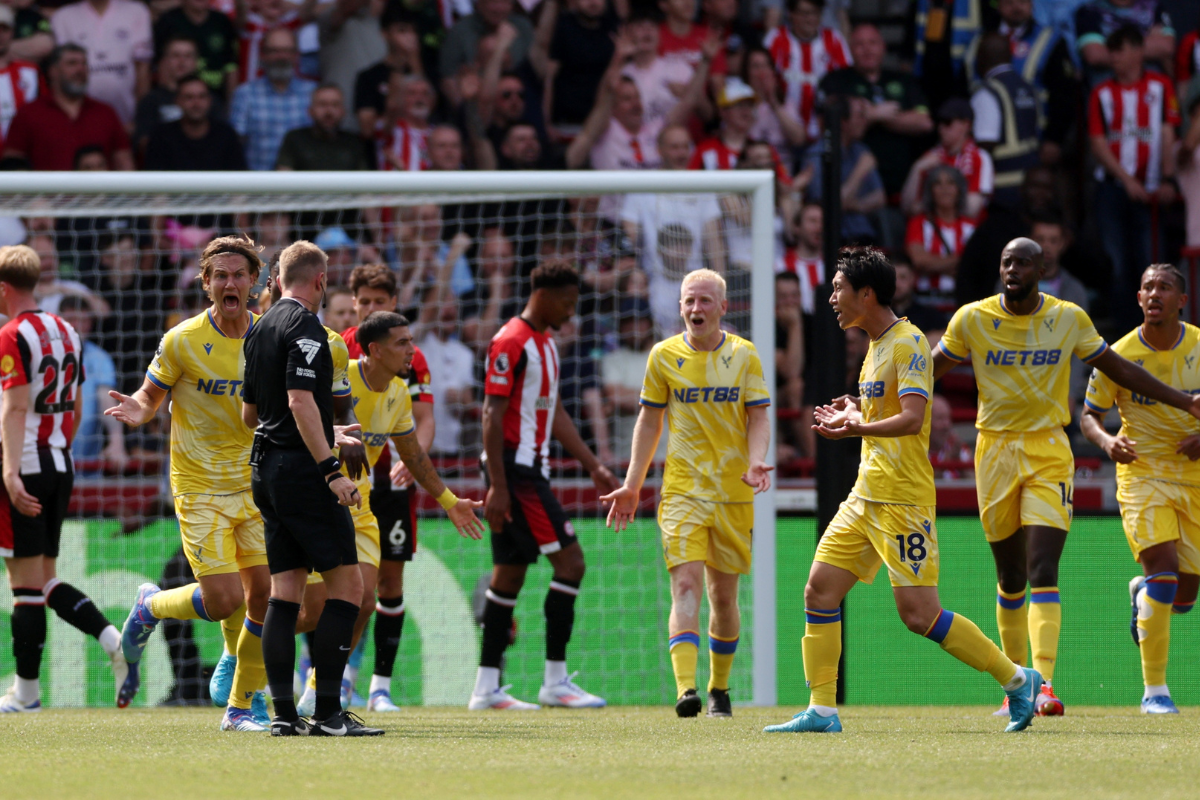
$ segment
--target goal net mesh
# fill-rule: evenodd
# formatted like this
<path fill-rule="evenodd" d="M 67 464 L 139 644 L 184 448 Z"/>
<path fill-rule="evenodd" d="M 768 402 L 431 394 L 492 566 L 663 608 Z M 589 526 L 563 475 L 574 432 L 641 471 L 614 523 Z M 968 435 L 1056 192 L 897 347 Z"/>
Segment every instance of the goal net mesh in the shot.
<path fill-rule="evenodd" d="M 436 431 L 431 457 L 457 493 L 482 499 L 480 411 L 484 360 L 489 339 L 506 320 L 520 312 L 530 291 L 528 275 L 543 259 L 568 258 L 584 276 L 577 316 L 555 334 L 562 360 L 561 401 L 591 447 L 620 474 L 627 460 L 645 358 L 652 343 L 679 330 L 678 287 L 684 273 L 705 265 L 724 272 L 729 285 L 729 329 L 750 336 L 750 196 L 741 194 L 531 195 L 436 193 L 425 194 L 197 193 L 181 174 L 179 193 L 7 194 L 0 196 L 0 244 L 27 243 L 41 256 L 40 306 L 72 322 L 87 339 L 84 420 L 75 444 L 76 482 L 58 564 L 58 576 L 84 590 L 119 628 L 142 581 L 172 588 L 194 580 L 181 545 L 168 479 L 170 404 L 149 424 L 133 430 L 109 424 L 102 414 L 109 388 L 128 394 L 139 386 L 163 332 L 210 305 L 197 279 L 198 254 L 214 236 L 246 232 L 261 246 L 264 263 L 297 238 L 314 241 L 329 254 L 331 286 L 346 286 L 356 265 L 385 263 L 398 277 L 400 311 L 408 316 L 432 374 Z M 669 592 L 654 515 L 658 469 L 652 470 L 640 520 L 619 536 L 606 529 L 592 482 L 576 463 L 554 448 L 552 484 L 578 532 L 588 565 L 567 660 L 582 686 L 616 704 L 665 703 L 675 698 L 666 641 Z M 400 705 L 465 704 L 473 684 L 479 644 L 479 615 L 491 565 L 489 542 L 460 539 L 430 496 L 421 491 L 418 553 L 404 575 L 407 618 L 391 689 Z M 167 622 L 153 635 L 143 663 L 140 705 L 209 702 L 208 678 L 223 649 L 217 623 Z M 42 667 L 42 701 L 52 707 L 112 704 L 113 686 L 100 646 L 48 613 L 49 634 Z M 542 601 L 552 572 L 544 563 L 531 569 L 516 612 L 516 639 L 506 657 L 503 680 L 517 697 L 534 700 L 541 680 L 545 643 Z M 752 698 L 752 581 L 743 585 L 742 636 L 731 691 L 736 701 Z M 335 330 L 358 324 L 351 297 L 334 288 L 322 316 Z M 368 628 L 356 691 L 366 697 L 375 648 Z M 0 685 L 7 687 L 15 671 L 11 647 L 0 647 Z M 0 629 L 7 644 L 13 598 L 0 596 Z M 699 681 L 707 679 L 707 641 L 702 637 Z M 756 342 L 764 361 L 772 356 L 774 342 Z"/>

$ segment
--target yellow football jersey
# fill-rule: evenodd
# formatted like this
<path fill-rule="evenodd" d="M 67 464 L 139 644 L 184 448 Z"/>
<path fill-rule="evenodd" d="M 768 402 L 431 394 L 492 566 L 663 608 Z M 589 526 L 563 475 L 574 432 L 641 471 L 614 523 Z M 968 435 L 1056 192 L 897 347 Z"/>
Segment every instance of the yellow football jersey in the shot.
<path fill-rule="evenodd" d="M 333 383 L 332 388 L 334 397 L 343 397 L 351 394 L 351 387 L 348 379 L 349 355 L 348 347 L 340 335 L 329 328 L 325 327 L 333 361 Z"/>
<path fill-rule="evenodd" d="M 1106 352 L 1109 347 L 1096 331 L 1087 313 L 1076 305 L 1042 293 L 1038 308 L 1030 315 L 1015 315 L 1007 310 L 1002 294 L 963 306 L 954 314 L 939 344 L 940 351 L 954 361 L 963 362 L 970 356 L 979 392 L 979 404 L 976 427 L 982 430 L 1017 432 L 1043 430 L 1065 426 L 1070 422 L 1069 393 L 1071 355 L 1075 355 L 1087 363 Z"/>
<path fill-rule="evenodd" d="M 157 386 L 171 392 L 171 426 L 170 475 L 173 494 L 228 495 L 248 490 L 250 486 L 249 457 L 253 433 L 241 419 L 241 402 L 244 371 L 243 339 L 230 339 L 218 329 L 211 316 L 211 309 L 180 323 L 165 334 L 147 371 L 147 378 Z M 258 317 L 252 315 L 251 328 Z"/>
<path fill-rule="evenodd" d="M 747 407 L 767 405 L 770 401 L 757 352 L 751 342 L 726 332 L 715 351 L 696 351 L 683 333 L 656 344 L 649 354 L 640 400 L 642 405 L 667 409 L 668 443 L 662 495 L 678 494 L 720 503 L 753 502 L 753 489 L 740 480 L 748 466 Z"/>
<path fill-rule="evenodd" d="M 932 355 L 926 338 L 916 326 L 902 318 L 895 322 L 870 344 L 860 373 L 859 396 L 863 423 L 875 422 L 898 415 L 901 411 L 900 397 L 916 393 L 928 401 L 933 392 Z M 933 472 L 928 453 L 932 404 L 927 401 L 920 433 L 901 437 L 863 437 L 859 474 L 852 493 L 865 501 L 914 506 L 935 506 L 936 500 Z"/>
<path fill-rule="evenodd" d="M 368 384 L 360 360 L 349 361 L 349 379 L 355 414 L 362 427 L 362 440 L 366 448 L 369 465 L 373 467 L 391 437 L 411 433 L 414 429 L 411 398 L 407 384 L 398 377 L 392 378 L 384 388 L 376 389 Z"/>
<path fill-rule="evenodd" d="M 1117 385 L 1106 375 L 1094 370 L 1088 386 L 1085 402 L 1088 408 L 1103 413 L 1116 404 L 1122 421 L 1121 432 L 1135 442 L 1138 459 L 1129 465 L 1117 464 L 1117 478 L 1138 477 L 1200 485 L 1200 463 L 1175 452 L 1178 443 L 1187 436 L 1200 432 L 1200 422 L 1186 412 L 1137 394 Z M 1116 353 L 1142 366 L 1154 376 L 1168 385 L 1192 394 L 1200 393 L 1200 328 L 1181 322 L 1178 340 L 1169 350 L 1156 350 L 1143 338 L 1140 326 L 1112 345 Z"/>

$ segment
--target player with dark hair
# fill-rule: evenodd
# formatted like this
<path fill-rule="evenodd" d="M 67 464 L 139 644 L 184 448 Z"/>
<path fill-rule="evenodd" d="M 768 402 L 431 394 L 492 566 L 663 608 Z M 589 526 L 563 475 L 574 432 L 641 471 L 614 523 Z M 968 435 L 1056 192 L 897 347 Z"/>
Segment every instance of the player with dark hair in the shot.
<path fill-rule="evenodd" d="M 967 618 L 942 608 L 938 594 L 939 558 L 935 520 L 936 496 L 933 471 L 928 456 L 933 379 L 930 348 L 923 334 L 905 319 L 896 317 L 889 305 L 895 290 L 895 272 L 882 253 L 872 248 L 845 248 L 841 252 L 830 301 L 842 329 L 863 329 L 871 339 L 859 380 L 860 397 L 842 397 L 815 410 L 816 432 L 829 439 L 862 436 L 862 455 L 857 483 L 820 539 L 804 594 L 806 632 L 802 643 L 805 677 L 811 692 L 810 706 L 787 723 L 766 727 L 766 732 L 839 733 L 842 729 L 836 706 L 836 682 L 842 647 L 841 602 L 857 582 L 872 583 L 881 565 L 886 564 L 899 616 L 909 630 L 937 642 L 946 652 L 980 672 L 988 672 L 1008 694 L 1011 719 L 1007 732 L 1025 730 L 1032 720 L 1042 679 L 1039 673 L 1015 664 Z"/>
<path fill-rule="evenodd" d="M 170 480 L 184 551 L 197 581 L 165 591 L 152 584 L 142 584 L 123 630 L 125 657 L 136 666 L 156 625 L 164 619 L 220 621 L 226 648 L 211 685 L 214 702 L 228 706 L 220 727 L 225 730 L 265 731 L 270 723 L 263 691 L 265 678 L 260 637 L 270 588 L 262 518 L 251 497 L 249 456 L 253 433 L 241 421 L 242 343 L 258 319 L 246 306 L 262 265 L 257 244 L 245 237 L 229 236 L 212 239 L 200 256 L 200 281 L 212 304 L 207 310 L 177 325 L 164 335 L 141 387 L 130 396 L 110 393 L 117 404 L 104 412 L 133 428 L 152 420 L 170 392 L 172 398 Z"/>
<path fill-rule="evenodd" d="M 550 259 L 532 271 L 532 294 L 521 315 L 508 321 L 491 341 L 487 358 L 483 415 L 484 464 L 488 487 L 484 512 L 490 526 L 494 567 L 483 616 L 483 636 L 476 685 L 469 702 L 469 709 L 530 710 L 538 706 L 512 698 L 500 683 L 501 658 L 509 642 L 514 608 L 528 568 L 543 553 L 552 565 L 553 575 L 544 604 L 546 623 L 546 662 L 539 702 L 546 705 L 572 707 L 602 707 L 606 701 L 576 686 L 566 668 L 566 650 L 574 626 L 574 607 L 585 571 L 584 557 L 573 527 L 549 485 L 549 439 L 554 435 L 569 454 L 579 461 L 603 495 L 617 489 L 620 484 L 582 440 L 575 425 L 558 401 L 559 359 L 557 347 L 548 329 L 557 330 L 574 316 L 579 295 L 580 275 L 568 262 Z"/>
<path fill-rule="evenodd" d="M 391 699 L 391 680 L 406 617 L 403 578 L 405 564 L 413 559 L 417 544 L 416 483 L 390 439 L 380 451 L 371 473 L 370 505 L 378 521 L 381 549 L 377 580 L 373 637 L 375 656 L 367 707 L 369 711 L 390 712 L 400 710 Z M 395 273 L 382 263 L 355 267 L 349 281 L 359 322 L 378 311 L 395 311 L 398 295 Z M 414 345 L 412 361 L 402 378 L 408 386 L 417 443 L 423 452 L 429 452 L 435 435 L 431 376 L 424 353 Z M 359 327 L 351 327 L 342 334 L 352 358 L 360 358 L 363 353 L 357 338 Z"/>
<path fill-rule="evenodd" d="M 1072 419 L 1068 398 L 1071 356 L 1076 355 L 1124 388 L 1200 417 L 1200 399 L 1165 385 L 1140 366 L 1111 351 L 1082 308 L 1038 291 L 1045 269 L 1041 247 L 1031 239 L 1017 237 L 1002 250 L 1000 268 L 1003 293 L 964 306 L 955 313 L 933 356 L 935 380 L 973 355 L 973 372 L 979 389 L 978 438 L 975 457 L 980 518 L 998 570 L 997 622 L 1005 653 L 1017 664 L 1024 664 L 1031 641 L 1033 665 L 1047 681 L 1037 705 L 1040 715 L 1062 715 L 1064 707 L 1051 688 L 1062 620 L 1058 568 L 1072 517 L 1074 459 L 1064 426 Z M 1027 584 L 1031 603 L 1026 604 Z"/>
<path fill-rule="evenodd" d="M 79 333 L 57 316 L 40 311 L 33 293 L 41 273 L 39 256 L 31 247 L 20 245 L 0 248 L 0 312 L 9 319 L 0 329 L 0 438 L 2 442 L 3 494 L 0 498 L 0 546 L 14 600 L 11 624 L 16 677 L 13 687 L 0 698 L 0 714 L 40 710 L 40 669 L 47 630 L 45 606 L 49 605 L 64 622 L 97 639 L 110 659 L 115 678 L 117 707 L 126 707 L 138 690 L 138 672 L 128 666 L 121 650 L 120 634 L 87 595 L 57 577 L 56 567 L 64 518 L 68 509 L 74 479 L 71 443 L 78 429 L 83 398 L 79 390 L 85 379 Z"/>
<path fill-rule="evenodd" d="M 1131 632 L 1140 649 L 1144 687 L 1141 710 L 1149 714 L 1178 713 L 1166 681 L 1172 615 L 1192 611 L 1200 584 L 1200 427 L 1186 412 L 1149 402 L 1118 386 L 1107 376 L 1094 372 L 1089 383 L 1081 425 L 1084 435 L 1117 463 L 1117 490 L 1127 541 L 1144 574 L 1129 581 L 1132 610 Z M 1151 264 L 1143 273 L 1138 298 L 1144 317 L 1143 324 L 1112 345 L 1115 352 L 1144 366 L 1153 376 L 1188 393 L 1200 388 L 1200 329 L 1181 320 L 1181 310 L 1187 307 L 1186 281 L 1181 271 L 1172 264 Z M 1114 404 L 1120 412 L 1121 429 L 1114 437 L 1104 429 L 1103 418 Z"/>

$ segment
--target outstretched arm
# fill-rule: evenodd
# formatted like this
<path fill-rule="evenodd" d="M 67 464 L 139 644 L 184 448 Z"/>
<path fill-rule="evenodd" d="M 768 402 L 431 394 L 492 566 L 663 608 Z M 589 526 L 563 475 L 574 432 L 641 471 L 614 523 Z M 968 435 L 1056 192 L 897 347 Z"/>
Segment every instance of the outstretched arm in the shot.
<path fill-rule="evenodd" d="M 1124 358 L 1108 348 L 1099 356 L 1093 359 L 1089 363 L 1120 386 L 1129 390 L 1179 409 L 1184 410 L 1200 419 L 1200 398 L 1171 387 L 1158 380 L 1142 367 Z"/>
<path fill-rule="evenodd" d="M 447 488 L 419 443 L 415 432 L 411 431 L 405 435 L 392 437 L 402 460 L 417 483 L 438 500 L 461 535 L 474 539 L 482 539 L 483 529 L 482 524 L 473 509 L 481 507 L 481 502 L 458 498 Z"/>
<path fill-rule="evenodd" d="M 104 410 L 104 416 L 112 417 L 131 427 L 137 427 L 152 419 L 169 392 L 146 377 L 142 385 L 129 397 L 112 390 L 108 394 L 116 404 Z"/>
<path fill-rule="evenodd" d="M 618 531 L 625 529 L 636 513 L 641 490 L 652 458 L 661 437 L 665 407 L 655 407 L 643 405 L 639 413 L 634 429 L 631 456 L 624 483 L 620 488 L 600 498 L 604 502 L 612 502 L 606 524 Z"/>

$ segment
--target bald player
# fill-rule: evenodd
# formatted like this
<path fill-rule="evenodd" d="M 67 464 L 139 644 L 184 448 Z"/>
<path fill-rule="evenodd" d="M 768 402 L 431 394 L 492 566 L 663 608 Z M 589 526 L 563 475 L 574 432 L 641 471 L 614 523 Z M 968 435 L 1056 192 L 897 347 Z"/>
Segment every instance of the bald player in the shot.
<path fill-rule="evenodd" d="M 1038 291 L 1045 269 L 1040 245 L 1024 237 L 1011 240 L 1002 251 L 1000 270 L 1003 293 L 959 308 L 933 353 L 935 380 L 970 358 L 979 392 L 975 462 L 981 521 L 996 564 L 998 578 L 997 621 L 1005 654 L 1018 665 L 1025 665 L 1029 642 L 1033 643 L 1033 666 L 1046 680 L 1037 704 L 1039 716 L 1063 715 L 1064 707 L 1051 688 L 1062 620 L 1057 570 L 1072 517 L 1074 459 L 1064 427 L 1071 419 L 1068 397 L 1071 358 L 1073 354 L 1124 389 L 1200 417 L 1200 400 L 1158 381 L 1150 373 L 1110 349 L 1081 308 Z M 1027 585 L 1030 590 L 1030 605 L 1025 604 Z M 998 715 L 1007 713 L 1007 700 Z"/>

